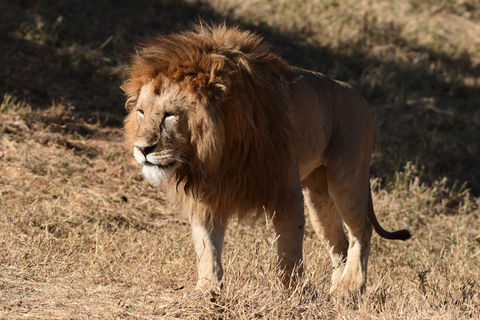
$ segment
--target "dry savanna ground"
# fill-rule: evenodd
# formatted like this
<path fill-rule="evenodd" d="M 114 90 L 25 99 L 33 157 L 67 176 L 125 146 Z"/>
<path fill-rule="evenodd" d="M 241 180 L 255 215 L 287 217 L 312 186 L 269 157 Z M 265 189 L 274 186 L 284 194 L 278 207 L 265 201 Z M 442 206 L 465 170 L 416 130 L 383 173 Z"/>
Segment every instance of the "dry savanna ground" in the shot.
<path fill-rule="evenodd" d="M 0 6 L 0 319 L 397 319 L 480 319 L 480 6 L 476 0 L 285 1 L 281 0 L 146 0 L 134 1 L 4 0 Z M 376 139 L 372 169 L 374 202 L 380 222 L 388 229 L 409 228 L 414 237 L 406 242 L 392 242 L 373 235 L 367 291 L 361 299 L 343 299 L 328 295 L 330 264 L 323 240 L 318 238 L 308 224 L 305 237 L 305 282 L 293 292 L 284 292 L 276 277 L 275 237 L 270 222 L 261 220 L 251 225 L 233 222 L 227 233 L 223 262 L 226 270 L 224 290 L 217 296 L 193 291 L 196 279 L 195 260 L 186 219 L 164 205 L 162 194 L 143 181 L 140 170 L 122 143 L 123 98 L 119 86 L 125 76 L 124 70 L 135 44 L 149 35 L 184 29 L 200 17 L 208 21 L 224 21 L 261 32 L 276 51 L 293 64 L 323 72 L 356 86 L 371 103 L 376 119 Z"/>

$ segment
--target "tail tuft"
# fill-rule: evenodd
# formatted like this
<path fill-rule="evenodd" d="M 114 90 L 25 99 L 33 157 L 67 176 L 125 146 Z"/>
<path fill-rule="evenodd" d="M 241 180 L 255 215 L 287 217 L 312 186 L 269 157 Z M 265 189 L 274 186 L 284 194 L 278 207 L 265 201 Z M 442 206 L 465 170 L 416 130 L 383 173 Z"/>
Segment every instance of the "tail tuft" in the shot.
<path fill-rule="evenodd" d="M 394 232 L 391 232 L 388 237 L 388 239 L 397 240 L 402 240 L 404 241 L 410 239 L 411 237 L 412 236 L 410 231 L 406 229 L 402 229 Z"/>
<path fill-rule="evenodd" d="M 392 232 L 393 234 L 393 238 L 391 239 L 401 240 L 405 240 L 403 241 L 410 239 L 412 236 L 412 232 L 411 234 L 410 230 L 404 229 L 403 230 L 399 230 L 394 232 Z"/>

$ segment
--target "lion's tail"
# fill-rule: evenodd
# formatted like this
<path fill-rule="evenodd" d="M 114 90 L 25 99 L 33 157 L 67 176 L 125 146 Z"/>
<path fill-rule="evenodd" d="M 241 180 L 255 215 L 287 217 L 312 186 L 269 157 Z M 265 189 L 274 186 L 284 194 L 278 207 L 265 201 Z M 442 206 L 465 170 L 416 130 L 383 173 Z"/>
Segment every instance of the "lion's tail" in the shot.
<path fill-rule="evenodd" d="M 369 221 L 371 222 L 376 232 L 382 237 L 387 239 L 396 240 L 406 240 L 411 238 L 411 233 L 409 230 L 405 229 L 400 230 L 392 232 L 389 232 L 382 228 L 377 219 L 374 211 L 371 193 L 371 190 L 370 192 L 369 199 L 367 216 Z"/>

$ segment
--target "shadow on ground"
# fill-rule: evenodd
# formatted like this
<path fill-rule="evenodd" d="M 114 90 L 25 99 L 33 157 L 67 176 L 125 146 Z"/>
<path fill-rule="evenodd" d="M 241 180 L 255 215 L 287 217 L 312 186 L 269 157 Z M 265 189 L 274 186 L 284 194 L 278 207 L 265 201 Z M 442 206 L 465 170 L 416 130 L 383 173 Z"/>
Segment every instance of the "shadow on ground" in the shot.
<path fill-rule="evenodd" d="M 9 94 L 27 102 L 35 109 L 45 109 L 52 105 L 62 105 L 87 122 L 119 127 L 124 116 L 124 97 L 119 87 L 125 77 L 125 66 L 136 43 L 151 35 L 185 29 L 199 18 L 209 21 L 225 21 L 229 24 L 243 24 L 219 13 L 202 1 L 160 0 L 147 1 L 107 0 L 86 1 L 76 0 L 7 0 L 0 2 L 0 95 Z M 304 34 L 280 34 L 266 25 L 242 25 L 263 34 L 279 54 L 295 65 L 323 72 L 338 79 L 351 83 L 361 91 L 373 107 L 377 122 L 376 154 L 372 174 L 388 179 L 408 162 L 417 163 L 425 181 L 432 182 L 446 176 L 453 182 L 468 183 L 476 194 L 480 191 L 479 147 L 476 141 L 480 135 L 480 94 L 478 88 L 478 76 L 480 68 L 472 69 L 469 56 L 458 61 L 418 46 L 412 49 L 441 64 L 449 75 L 440 77 L 438 70 L 431 70 L 428 63 L 384 61 L 372 57 L 365 39 L 360 38 L 356 44 L 335 50 L 310 44 Z M 409 46 L 399 33 L 391 35 L 395 28 L 386 31 L 376 28 L 376 37 L 394 46 Z M 467 77 L 474 79 L 471 86 L 460 80 Z"/>

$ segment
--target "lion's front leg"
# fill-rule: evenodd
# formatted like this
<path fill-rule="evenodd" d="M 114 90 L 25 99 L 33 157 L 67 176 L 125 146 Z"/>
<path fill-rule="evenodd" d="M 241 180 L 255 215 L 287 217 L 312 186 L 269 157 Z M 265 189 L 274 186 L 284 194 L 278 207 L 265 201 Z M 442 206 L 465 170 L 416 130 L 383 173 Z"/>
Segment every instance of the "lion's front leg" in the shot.
<path fill-rule="evenodd" d="M 221 258 L 225 229 L 224 225 L 218 224 L 211 226 L 194 217 L 190 219 L 194 246 L 198 261 L 197 262 L 198 280 L 196 288 L 202 290 L 207 290 L 218 291 L 221 285 L 223 274 L 223 270 L 221 262 Z"/>
<path fill-rule="evenodd" d="M 303 255 L 302 255 L 305 224 L 303 198 L 300 187 L 291 193 L 284 203 L 278 207 L 283 209 L 277 211 L 272 219 L 277 236 L 278 267 L 280 268 L 282 280 L 283 284 L 287 287 L 295 286 L 298 279 L 303 273 Z"/>

